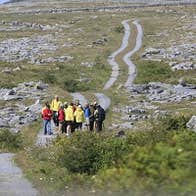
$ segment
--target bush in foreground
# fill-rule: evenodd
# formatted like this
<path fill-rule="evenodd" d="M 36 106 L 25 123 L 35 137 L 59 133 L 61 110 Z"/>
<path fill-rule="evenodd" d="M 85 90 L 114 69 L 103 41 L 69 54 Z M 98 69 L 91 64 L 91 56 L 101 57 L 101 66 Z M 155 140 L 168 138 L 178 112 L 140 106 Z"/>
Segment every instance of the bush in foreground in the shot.
<path fill-rule="evenodd" d="M 196 134 L 185 129 L 184 126 L 187 120 L 181 116 L 169 116 L 160 122 L 156 123 L 151 131 L 140 131 L 127 133 L 126 138 L 117 138 L 110 135 L 90 133 L 86 132 L 76 133 L 70 138 L 62 137 L 58 137 L 54 144 L 48 148 L 40 149 L 34 149 L 28 153 L 34 163 L 27 165 L 33 165 L 33 167 L 29 172 L 33 172 L 34 179 L 38 179 L 41 177 L 43 185 L 47 187 L 50 182 L 50 188 L 54 187 L 64 190 L 66 185 L 71 192 L 77 188 L 87 189 L 106 192 L 117 193 L 117 195 L 190 195 L 194 195 L 194 188 L 196 184 L 196 173 L 195 167 L 196 157 L 195 153 L 196 149 Z"/>

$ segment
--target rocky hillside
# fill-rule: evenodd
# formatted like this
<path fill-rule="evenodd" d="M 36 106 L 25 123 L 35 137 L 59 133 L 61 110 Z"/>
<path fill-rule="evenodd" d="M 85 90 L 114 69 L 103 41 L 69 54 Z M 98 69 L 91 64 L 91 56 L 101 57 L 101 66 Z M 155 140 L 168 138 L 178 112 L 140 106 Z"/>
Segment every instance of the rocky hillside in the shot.
<path fill-rule="evenodd" d="M 29 129 L 34 132 L 33 139 L 42 127 L 40 113 L 43 103 L 52 99 L 54 95 L 58 94 L 61 100 L 69 102 L 78 97 L 82 103 L 97 101 L 107 110 L 107 118 L 105 122 L 105 134 L 111 134 L 122 133 L 126 135 L 133 131 L 143 130 L 147 131 L 152 128 L 152 122 L 166 116 L 184 116 L 189 120 L 192 116 L 192 121 L 187 124 L 188 128 L 195 130 L 196 92 L 196 45 L 195 6 L 194 2 L 185 0 L 173 1 L 130 1 L 96 1 L 23 1 L 15 3 L 1 4 L 0 9 L 0 114 L 0 131 L 7 129 L 13 132 L 25 132 Z M 32 150 L 26 149 L 26 155 Z M 25 168 L 25 163 L 19 163 Z"/>

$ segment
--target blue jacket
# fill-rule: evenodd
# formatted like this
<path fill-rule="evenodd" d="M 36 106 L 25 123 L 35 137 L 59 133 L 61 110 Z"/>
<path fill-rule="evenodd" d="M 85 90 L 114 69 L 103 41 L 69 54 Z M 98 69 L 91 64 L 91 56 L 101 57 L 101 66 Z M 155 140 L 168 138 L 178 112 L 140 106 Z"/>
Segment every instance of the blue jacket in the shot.
<path fill-rule="evenodd" d="M 90 108 L 88 107 L 84 109 L 85 118 L 89 118 L 91 113 L 90 112 Z"/>

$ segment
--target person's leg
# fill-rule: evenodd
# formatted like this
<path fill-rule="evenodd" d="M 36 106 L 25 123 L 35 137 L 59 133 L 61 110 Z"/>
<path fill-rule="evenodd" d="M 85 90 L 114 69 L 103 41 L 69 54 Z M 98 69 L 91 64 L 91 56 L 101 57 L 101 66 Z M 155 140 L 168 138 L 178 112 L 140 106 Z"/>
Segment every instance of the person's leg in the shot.
<path fill-rule="evenodd" d="M 86 126 L 88 132 L 90 128 L 90 122 L 89 118 L 86 118 Z"/>
<path fill-rule="evenodd" d="M 72 122 L 70 126 L 71 128 L 71 129 L 72 134 L 75 130 L 76 128 L 77 130 L 77 124 L 75 120 L 74 122 Z"/>
<path fill-rule="evenodd" d="M 67 127 L 67 133 L 66 134 L 68 137 L 71 136 L 71 122 L 68 122 Z"/>
<path fill-rule="evenodd" d="M 96 124 L 97 124 L 96 131 L 98 132 L 102 131 L 102 121 L 97 121 Z"/>
<path fill-rule="evenodd" d="M 78 123 L 78 129 L 81 130 L 82 130 L 82 122 L 80 123 Z"/>
<path fill-rule="evenodd" d="M 100 131 L 102 131 L 103 123 L 103 121 L 100 121 L 99 124 L 100 128 L 99 126 Z"/>
<path fill-rule="evenodd" d="M 67 122 L 65 120 L 64 125 L 64 127 L 62 133 L 67 133 Z"/>
<path fill-rule="evenodd" d="M 59 126 L 58 131 L 60 134 L 62 132 L 63 124 L 63 122 L 59 122 Z"/>
<path fill-rule="evenodd" d="M 47 120 L 43 120 L 43 125 L 44 131 L 44 135 L 47 135 Z"/>
<path fill-rule="evenodd" d="M 47 125 L 47 130 L 49 135 L 53 134 L 52 133 L 51 122 L 51 120 L 48 120 Z"/>
<path fill-rule="evenodd" d="M 93 131 L 94 127 L 94 121 L 92 119 L 89 123 L 89 130 L 92 131 Z"/>
<path fill-rule="evenodd" d="M 56 127 L 57 126 L 59 125 L 58 116 L 58 112 L 54 111 L 53 114 L 53 121 Z"/>

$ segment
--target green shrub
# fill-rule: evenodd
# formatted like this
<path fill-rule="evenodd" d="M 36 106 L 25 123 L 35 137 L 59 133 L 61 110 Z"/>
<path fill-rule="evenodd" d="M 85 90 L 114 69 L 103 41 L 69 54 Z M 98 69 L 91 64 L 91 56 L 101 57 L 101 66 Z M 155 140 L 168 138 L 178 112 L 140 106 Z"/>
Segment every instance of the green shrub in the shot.
<path fill-rule="evenodd" d="M 123 25 L 122 25 L 115 27 L 114 31 L 117 33 L 123 33 L 124 32 L 124 28 Z"/>
<path fill-rule="evenodd" d="M 71 79 L 64 81 L 64 87 L 67 91 L 72 92 L 81 91 L 85 91 L 89 90 L 89 85 L 86 85 L 86 83 L 82 83 L 78 81 Z"/>
<path fill-rule="evenodd" d="M 171 130 L 182 130 L 186 128 L 186 124 L 190 118 L 187 116 L 182 115 L 184 114 L 178 114 L 176 115 L 172 115 L 160 116 L 158 119 L 158 123 L 156 123 L 156 125 L 152 128 L 155 129 L 160 129 L 168 131 Z"/>
<path fill-rule="evenodd" d="M 2 129 L 1 131 L 0 129 L 0 149 L 3 150 L 9 150 L 14 151 L 22 148 L 23 146 L 23 140 L 22 136 L 20 132 L 18 133 L 13 133 L 6 129 Z"/>
<path fill-rule="evenodd" d="M 109 166 L 118 162 L 126 150 L 125 141 L 117 138 L 113 138 L 105 137 L 100 135 L 87 133 L 76 133 L 73 137 L 69 139 L 63 138 L 57 141 L 56 145 L 58 149 L 56 153 L 57 157 L 57 161 L 62 167 L 66 167 L 69 171 L 74 172 L 92 174 L 96 173 L 100 169 Z"/>
<path fill-rule="evenodd" d="M 56 76 L 54 75 L 55 74 L 50 71 L 47 71 L 47 72 L 43 74 L 43 81 L 50 84 L 54 84 L 56 81 Z"/>
<path fill-rule="evenodd" d="M 94 183 L 100 188 L 112 190 L 123 190 L 124 192 L 128 191 L 130 193 L 141 195 L 148 195 L 160 193 L 164 195 L 193 195 L 195 189 L 196 181 L 196 174 L 195 165 L 196 157 L 195 152 L 196 148 L 195 144 L 196 140 L 196 135 L 194 132 L 186 131 L 171 132 L 171 137 L 163 141 L 152 144 L 148 144 L 141 146 L 136 145 L 133 151 L 128 154 L 124 156 L 124 164 L 122 164 L 118 167 L 105 168 L 99 171 L 93 179 Z"/>

